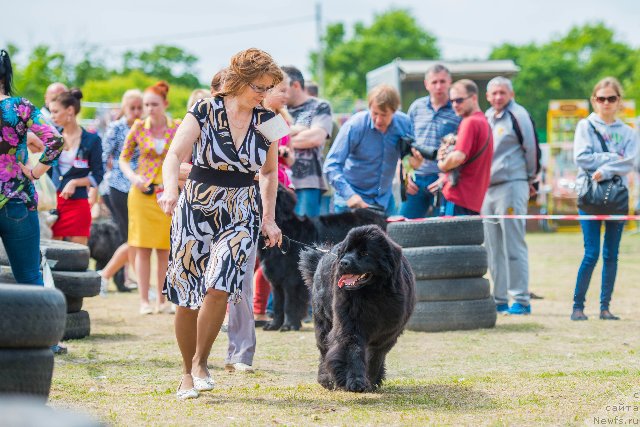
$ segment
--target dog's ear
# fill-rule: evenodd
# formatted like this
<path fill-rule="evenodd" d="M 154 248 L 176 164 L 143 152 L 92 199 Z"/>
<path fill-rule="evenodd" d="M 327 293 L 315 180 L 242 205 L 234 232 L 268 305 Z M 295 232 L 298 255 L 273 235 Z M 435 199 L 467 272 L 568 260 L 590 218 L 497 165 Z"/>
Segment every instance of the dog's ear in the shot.
<path fill-rule="evenodd" d="M 401 267 L 402 261 L 402 248 L 388 237 L 385 232 L 381 232 L 379 243 L 380 247 L 384 249 L 385 256 L 383 260 L 379 261 L 386 265 L 385 266 L 388 270 L 392 272 L 392 276 L 399 274 Z"/>

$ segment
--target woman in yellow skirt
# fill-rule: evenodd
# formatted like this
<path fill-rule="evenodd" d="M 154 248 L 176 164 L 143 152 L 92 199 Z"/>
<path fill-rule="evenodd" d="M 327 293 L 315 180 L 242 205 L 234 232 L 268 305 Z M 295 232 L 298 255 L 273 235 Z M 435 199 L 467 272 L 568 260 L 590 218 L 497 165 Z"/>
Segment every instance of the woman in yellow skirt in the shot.
<path fill-rule="evenodd" d="M 171 218 L 163 213 L 157 202 L 163 191 L 162 178 L 162 165 L 179 124 L 181 120 L 172 120 L 166 116 L 168 84 L 162 81 L 146 89 L 143 95 L 143 103 L 146 119 L 136 120 L 126 138 L 119 162 L 120 168 L 132 184 L 128 197 L 128 245 L 136 249 L 135 269 L 138 281 L 141 302 L 140 307 L 140 314 L 150 314 L 155 311 L 149 305 L 150 267 L 151 252 L 155 249 L 157 258 L 157 295 L 155 312 L 168 312 L 170 307 L 161 293 L 167 269 L 170 244 L 170 234 Z M 136 148 L 140 155 L 136 172 L 131 168 L 130 161 Z"/>

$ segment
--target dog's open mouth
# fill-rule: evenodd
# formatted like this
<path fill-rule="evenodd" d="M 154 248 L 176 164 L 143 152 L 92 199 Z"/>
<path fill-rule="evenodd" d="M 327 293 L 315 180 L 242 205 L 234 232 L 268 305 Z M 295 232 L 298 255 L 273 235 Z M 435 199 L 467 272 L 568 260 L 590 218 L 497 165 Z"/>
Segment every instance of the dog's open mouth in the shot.
<path fill-rule="evenodd" d="M 341 288 L 352 289 L 356 289 L 363 285 L 371 275 L 370 273 L 365 273 L 360 275 L 352 274 L 343 274 L 338 281 L 338 287 Z"/>

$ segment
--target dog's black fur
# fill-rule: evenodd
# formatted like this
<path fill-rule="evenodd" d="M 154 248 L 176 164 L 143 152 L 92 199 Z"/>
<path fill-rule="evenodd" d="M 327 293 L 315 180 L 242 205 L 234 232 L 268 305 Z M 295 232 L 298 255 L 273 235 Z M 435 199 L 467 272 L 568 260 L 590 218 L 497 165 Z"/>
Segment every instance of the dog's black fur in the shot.
<path fill-rule="evenodd" d="M 299 330 L 302 324 L 302 319 L 306 316 L 309 300 L 309 293 L 298 270 L 299 254 L 302 247 L 292 242 L 290 248 L 285 247 L 286 255 L 276 248 L 262 249 L 265 244 L 262 240 L 259 244 L 259 256 L 264 275 L 271 284 L 273 296 L 273 306 L 274 318 L 264 326 L 264 330 L 279 330 L 284 331 Z M 336 243 L 341 241 L 353 227 L 368 224 L 376 224 L 386 229 L 386 221 L 382 216 L 368 209 L 357 209 L 352 212 L 337 214 L 323 215 L 317 218 L 301 217 L 295 214 L 296 197 L 293 192 L 280 185 L 277 192 L 275 220 L 284 235 L 294 240 L 309 244 Z"/>
<path fill-rule="evenodd" d="M 372 391 L 380 386 L 385 377 L 385 358 L 401 334 L 415 307 L 415 279 L 408 261 L 403 255 L 400 247 L 388 238 L 382 229 L 376 226 L 363 226 L 351 230 L 344 241 L 334 247 L 331 253 L 325 254 L 313 249 L 304 250 L 301 255 L 300 268 L 306 284 L 312 291 L 312 303 L 316 340 L 320 355 L 318 382 L 327 389 L 341 389 L 354 392 Z M 349 277 L 349 283 L 338 286 L 345 277 Z"/>
<path fill-rule="evenodd" d="M 91 226 L 88 244 L 90 252 L 90 257 L 96 260 L 95 270 L 102 270 L 107 264 L 119 246 L 123 243 L 121 235 L 114 221 L 108 220 L 102 220 L 100 221 L 94 221 Z M 122 292 L 127 292 L 131 290 L 125 286 L 124 269 L 120 269 L 113 278 L 118 290 Z"/>

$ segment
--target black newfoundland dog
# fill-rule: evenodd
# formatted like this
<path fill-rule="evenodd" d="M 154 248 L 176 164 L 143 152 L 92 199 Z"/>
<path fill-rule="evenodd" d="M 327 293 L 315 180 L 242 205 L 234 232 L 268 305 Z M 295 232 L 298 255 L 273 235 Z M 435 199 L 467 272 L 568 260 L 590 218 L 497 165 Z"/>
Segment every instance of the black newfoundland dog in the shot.
<path fill-rule="evenodd" d="M 274 318 L 264 326 L 264 330 L 278 330 L 282 331 L 299 330 L 302 324 L 302 319 L 306 316 L 309 302 L 309 292 L 298 269 L 299 257 L 302 246 L 292 242 L 290 247 L 284 247 L 286 255 L 276 248 L 262 249 L 265 244 L 262 240 L 259 244 L 259 256 L 264 275 L 271 284 L 273 296 L 273 306 Z M 275 220 L 284 235 L 294 240 L 308 244 L 334 244 L 343 240 L 351 229 L 360 225 L 375 224 L 386 229 L 386 220 L 379 214 L 368 209 L 357 209 L 351 212 L 337 214 L 323 215 L 317 218 L 301 217 L 295 214 L 296 197 L 294 193 L 280 184 L 277 193 Z"/>
<path fill-rule="evenodd" d="M 327 389 L 341 389 L 354 392 L 372 391 L 380 386 L 385 376 L 385 358 L 401 334 L 415 307 L 415 282 L 412 270 L 400 247 L 388 238 L 384 231 L 376 226 L 363 226 L 351 230 L 344 241 L 334 247 L 330 253 L 324 254 L 316 250 L 306 250 L 301 255 L 300 268 L 306 284 L 312 291 L 312 303 L 317 347 L 321 350 L 317 381 Z"/>
<path fill-rule="evenodd" d="M 92 223 L 88 242 L 88 246 L 90 251 L 90 257 L 96 260 L 95 270 L 102 270 L 110 260 L 118 248 L 123 242 L 123 240 L 116 224 L 110 220 L 99 220 Z M 132 290 L 125 286 L 125 280 L 124 267 L 115 274 L 113 278 L 119 292 L 128 292 Z"/>

